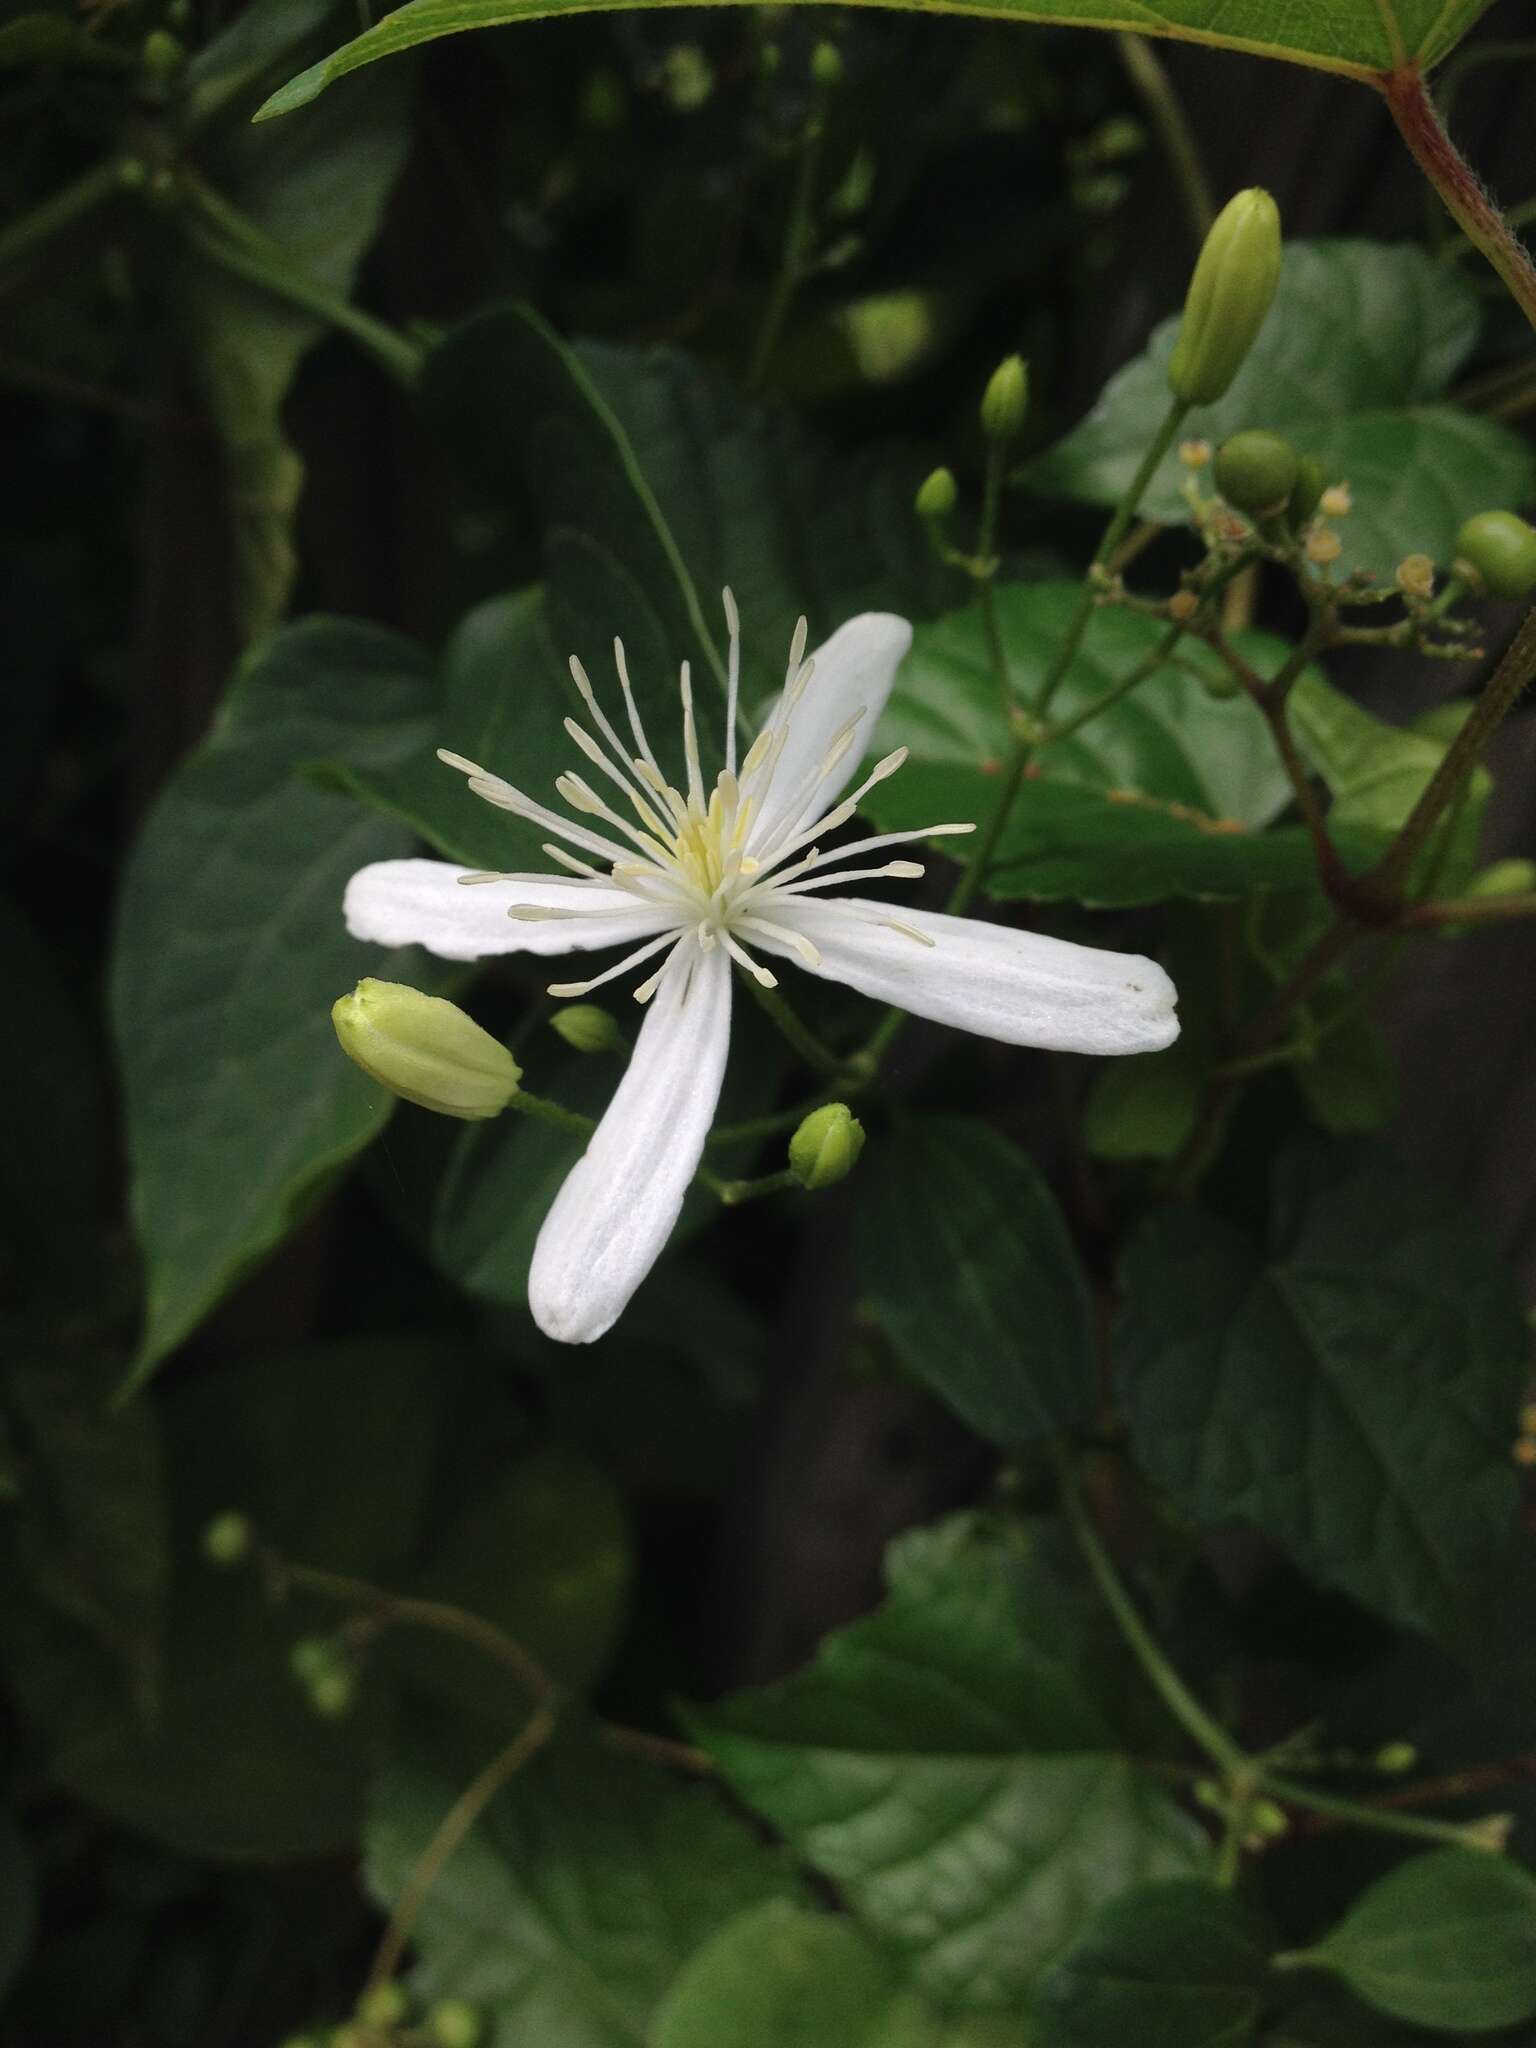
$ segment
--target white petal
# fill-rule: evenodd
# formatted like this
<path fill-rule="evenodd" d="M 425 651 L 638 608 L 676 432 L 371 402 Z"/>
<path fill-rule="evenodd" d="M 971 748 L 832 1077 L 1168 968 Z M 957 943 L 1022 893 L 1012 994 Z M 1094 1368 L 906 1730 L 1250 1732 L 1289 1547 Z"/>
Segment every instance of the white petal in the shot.
<path fill-rule="evenodd" d="M 627 1070 L 581 1160 L 568 1175 L 541 1228 L 529 1272 L 529 1305 L 544 1333 L 562 1342 L 591 1343 L 611 1328 L 666 1245 L 700 1159 L 717 1104 L 728 1048 L 732 970 L 723 947 L 702 953 L 691 939 L 678 946 L 645 1017 Z"/>
<path fill-rule="evenodd" d="M 792 806 L 813 821 L 828 809 L 863 760 L 876 722 L 882 713 L 900 663 L 911 645 L 912 629 L 907 621 L 893 614 L 865 613 L 848 620 L 811 656 L 815 671 L 789 718 L 787 737 L 764 806 L 754 820 L 751 839 L 754 846 L 766 843 Z M 861 710 L 858 726 L 830 774 L 813 781 L 816 771 L 842 728 Z"/>
<path fill-rule="evenodd" d="M 1161 1049 L 1178 1037 L 1175 988 L 1163 968 L 1143 956 L 1097 949 L 985 922 L 865 899 L 792 897 L 764 910 L 808 938 L 821 955 L 817 976 L 842 982 L 877 1001 L 898 1005 L 916 1015 L 1011 1044 L 1097 1054 L 1125 1054 Z M 762 949 L 804 962 L 783 943 L 761 937 Z"/>
<path fill-rule="evenodd" d="M 355 937 L 389 946 L 418 944 L 441 957 L 461 961 L 514 952 L 551 955 L 637 942 L 679 920 L 617 887 L 571 879 L 463 884 L 457 878 L 474 871 L 431 859 L 417 858 L 375 863 L 353 874 L 346 888 L 343 907 L 347 929 Z M 529 921 L 507 915 L 511 905 L 580 914 Z"/>

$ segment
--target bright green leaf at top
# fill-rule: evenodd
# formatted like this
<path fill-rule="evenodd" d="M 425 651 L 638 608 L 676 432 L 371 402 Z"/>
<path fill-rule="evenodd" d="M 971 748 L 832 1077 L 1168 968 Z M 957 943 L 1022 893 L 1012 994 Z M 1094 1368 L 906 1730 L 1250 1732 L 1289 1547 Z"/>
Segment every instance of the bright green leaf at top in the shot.
<path fill-rule="evenodd" d="M 1135 31 L 1268 55 L 1364 79 L 1416 59 L 1426 67 L 1444 58 L 1493 0 L 922 0 L 923 12 L 980 15 L 1024 24 L 1045 23 Z M 288 83 L 259 110 L 261 119 L 302 107 L 342 75 L 379 58 L 460 31 L 577 12 L 610 11 L 628 0 L 412 0 L 406 5 Z"/>
<path fill-rule="evenodd" d="M 1371 1887 L 1322 1941 L 1296 1959 L 1336 1972 L 1361 1997 L 1383 2012 L 1425 2027 L 1477 2034 L 1510 2025 L 1536 2015 L 1536 1880 L 1512 1862 L 1483 1852 L 1450 1850 L 1414 1858 Z"/>
<path fill-rule="evenodd" d="M 1031 2048 L 1107 2048 L 1122 2042 L 1140 2048 L 1243 2048 L 1252 2041 L 1265 1996 L 1270 1945 L 1262 1926 L 1233 1895 L 1199 1879 L 1176 1879 L 1133 1889 L 1103 1906 L 1039 1984 L 1032 2007 Z"/>
<path fill-rule="evenodd" d="M 1424 551 L 1448 565 L 1462 520 L 1490 506 L 1520 507 L 1530 500 L 1536 477 L 1529 448 L 1507 428 L 1448 406 L 1442 396 L 1476 344 L 1482 316 L 1473 284 L 1416 248 L 1354 239 L 1288 243 L 1277 296 L 1261 333 L 1226 397 L 1189 413 L 1186 433 L 1217 443 L 1243 428 L 1271 429 L 1323 460 L 1330 480 L 1351 483 L 1355 510 L 1337 524 L 1346 569 L 1363 568 L 1387 579 L 1403 556 Z M 1119 501 L 1168 407 L 1167 363 L 1180 325 L 1177 315 L 1157 327 L 1145 351 L 1113 377 L 1088 415 L 1060 443 L 1021 474 L 1030 489 L 1109 506 Z M 1141 506 L 1147 517 L 1180 525 L 1190 516 L 1181 492 L 1187 473 L 1172 452 L 1157 471 Z M 1206 495 L 1213 489 L 1208 469 L 1198 479 Z"/>

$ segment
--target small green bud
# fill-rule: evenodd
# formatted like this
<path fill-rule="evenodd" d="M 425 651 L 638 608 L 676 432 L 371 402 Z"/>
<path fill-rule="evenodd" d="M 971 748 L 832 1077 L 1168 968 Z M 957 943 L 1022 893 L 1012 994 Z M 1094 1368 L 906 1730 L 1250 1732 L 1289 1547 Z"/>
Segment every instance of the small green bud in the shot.
<path fill-rule="evenodd" d="M 1375 1770 L 1384 1775 L 1400 1775 L 1412 1769 L 1418 1761 L 1418 1752 L 1414 1745 L 1406 1741 L 1396 1741 L 1384 1745 L 1376 1751 L 1372 1761 Z"/>
<path fill-rule="evenodd" d="M 355 1681 L 352 1673 L 339 1664 L 317 1674 L 309 1683 L 308 1690 L 311 1703 L 316 1712 L 327 1719 L 343 1718 L 351 1709 L 355 1695 Z"/>
<path fill-rule="evenodd" d="M 1512 857 L 1494 862 L 1474 875 L 1466 886 L 1466 896 L 1484 897 L 1525 894 L 1536 890 L 1536 862 L 1524 858 Z"/>
<path fill-rule="evenodd" d="M 1459 1832 L 1464 1846 L 1477 1852 L 1499 1855 L 1506 1851 L 1516 1818 L 1512 1813 L 1490 1815 L 1462 1827 Z"/>
<path fill-rule="evenodd" d="M 572 1004 L 555 1011 L 550 1020 L 551 1027 L 573 1049 L 584 1054 L 596 1054 L 624 1050 L 626 1042 L 613 1015 L 598 1006 L 590 1004 Z"/>
<path fill-rule="evenodd" d="M 403 1988 L 398 1982 L 391 1980 L 375 1986 L 359 2003 L 356 2016 L 364 2027 L 388 2031 L 398 2027 L 409 2015 L 409 2002 Z"/>
<path fill-rule="evenodd" d="M 317 1677 L 338 1667 L 338 1653 L 334 1644 L 328 1639 L 317 1637 L 305 1637 L 294 1641 L 289 1653 L 289 1665 L 294 1676 L 306 1687 L 312 1684 Z"/>
<path fill-rule="evenodd" d="M 791 1137 L 788 1150 L 790 1169 L 808 1191 L 819 1191 L 837 1184 L 852 1170 L 865 1142 L 864 1128 L 843 1103 L 831 1103 L 808 1114 Z"/>
<path fill-rule="evenodd" d="M 427 2016 L 427 2031 L 438 2048 L 477 2048 L 483 2029 L 481 2017 L 473 2007 L 461 2000 L 448 2000 L 437 2003 Z"/>
<path fill-rule="evenodd" d="M 1267 190 L 1251 187 L 1228 201 L 1207 235 L 1188 290 L 1182 323 L 1168 366 L 1169 384 L 1176 397 L 1193 404 L 1209 404 L 1225 396 L 1262 328 L 1274 298 L 1281 268 L 1281 236 L 1279 210 Z"/>
<path fill-rule="evenodd" d="M 1016 354 L 1004 359 L 991 376 L 981 402 L 980 417 L 983 432 L 994 442 L 1007 442 L 1016 437 L 1025 422 L 1028 405 L 1028 373 L 1022 358 Z"/>
<path fill-rule="evenodd" d="M 331 1014 L 341 1048 L 364 1072 L 402 1098 L 436 1112 L 468 1120 L 491 1118 L 503 1111 L 517 1091 L 522 1071 L 508 1050 L 450 1001 L 427 995 L 407 985 L 364 978 L 351 995 L 339 998 Z"/>
<path fill-rule="evenodd" d="M 186 50 L 177 36 L 162 28 L 155 28 L 148 32 L 141 47 L 140 57 L 144 71 L 157 83 L 167 83 L 181 71 L 186 59 Z"/>
<path fill-rule="evenodd" d="M 1291 493 L 1287 513 L 1291 526 L 1299 528 L 1316 514 L 1327 483 L 1327 472 L 1321 458 L 1311 454 L 1303 454 L 1299 457 L 1296 482 Z"/>
<path fill-rule="evenodd" d="M 812 53 L 810 63 L 810 74 L 814 85 L 824 90 L 831 90 L 841 82 L 844 74 L 844 65 L 842 57 L 836 45 L 824 40 L 817 43 Z"/>
<path fill-rule="evenodd" d="M 919 488 L 915 500 L 915 510 L 920 519 L 930 522 L 941 521 L 953 515 L 958 499 L 957 483 L 953 474 L 947 467 L 939 467 L 932 471 Z"/>
<path fill-rule="evenodd" d="M 1536 584 L 1536 531 L 1515 513 L 1491 510 L 1469 519 L 1462 528 L 1455 544 L 1458 564 L 1468 564 L 1478 582 L 1493 596 L 1512 599 L 1526 595 Z"/>
<path fill-rule="evenodd" d="M 662 84 L 673 111 L 683 114 L 696 112 L 708 101 L 714 89 L 715 74 L 708 57 L 697 44 L 688 43 L 675 46 L 667 55 L 661 68 Z"/>
<path fill-rule="evenodd" d="M 1214 474 L 1218 490 L 1231 506 L 1256 518 L 1271 518 L 1287 508 L 1298 479 L 1300 460 L 1291 444 L 1279 435 L 1261 429 L 1237 433 L 1224 442 L 1216 454 Z"/>
<path fill-rule="evenodd" d="M 212 1519 L 203 1530 L 202 1545 L 204 1555 L 210 1563 L 221 1566 L 230 1566 L 243 1562 L 250 1553 L 254 1533 L 251 1522 L 245 1515 L 235 1512 L 227 1512 Z"/>
<path fill-rule="evenodd" d="M 583 86 L 579 106 L 579 115 L 582 125 L 594 133 L 609 134 L 623 126 L 626 112 L 626 96 L 623 81 L 614 70 L 604 67 L 592 72 Z"/>
<path fill-rule="evenodd" d="M 1253 1834 L 1263 1840 L 1275 1840 L 1285 1835 L 1289 1830 L 1289 1820 L 1282 1808 L 1272 1800 L 1260 1799 L 1251 1806 L 1248 1815 L 1249 1826 Z"/>
<path fill-rule="evenodd" d="M 1194 1796 L 1197 1803 L 1208 1810 L 1217 1811 L 1221 1810 L 1225 1804 L 1225 1795 L 1221 1787 L 1214 1779 L 1199 1779 L 1194 1786 Z"/>

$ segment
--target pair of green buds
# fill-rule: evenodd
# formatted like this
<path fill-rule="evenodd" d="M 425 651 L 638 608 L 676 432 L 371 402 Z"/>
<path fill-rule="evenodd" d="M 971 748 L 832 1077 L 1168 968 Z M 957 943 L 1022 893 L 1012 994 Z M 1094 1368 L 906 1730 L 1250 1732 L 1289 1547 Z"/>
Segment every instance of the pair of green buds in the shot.
<path fill-rule="evenodd" d="M 509 1050 L 453 1003 L 404 985 L 367 977 L 333 1005 L 332 1020 L 341 1048 L 365 1073 L 396 1095 L 433 1112 L 467 1120 L 485 1120 L 501 1114 L 518 1094 L 523 1072 Z M 788 1168 L 809 1192 L 835 1185 L 852 1170 L 864 1143 L 864 1129 L 845 1104 L 834 1101 L 810 1112 L 795 1130 L 788 1147 Z M 553 1021 L 561 1036 L 578 1051 L 595 1054 L 622 1049 L 624 1041 L 610 1015 L 593 1005 L 575 1005 L 557 1013 Z"/>

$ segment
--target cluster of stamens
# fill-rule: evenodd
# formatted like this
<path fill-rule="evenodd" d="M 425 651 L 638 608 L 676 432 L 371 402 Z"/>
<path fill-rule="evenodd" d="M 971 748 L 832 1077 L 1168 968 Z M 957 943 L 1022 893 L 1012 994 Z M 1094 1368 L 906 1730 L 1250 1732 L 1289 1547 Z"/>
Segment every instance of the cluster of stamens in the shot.
<path fill-rule="evenodd" d="M 579 997 L 667 948 L 667 958 L 633 993 L 642 1004 L 655 993 L 674 947 L 691 934 L 703 952 L 718 944 L 765 988 L 776 986 L 776 976 L 748 953 L 741 936 L 779 940 L 814 968 L 821 960 L 816 947 L 793 926 L 793 900 L 822 889 L 870 879 L 917 879 L 925 869 L 912 859 L 818 874 L 827 862 L 933 837 L 974 830 L 965 822 L 865 837 L 825 853 L 818 842 L 850 821 L 867 792 L 896 772 L 907 756 L 904 746 L 882 758 L 858 787 L 821 816 L 807 817 L 824 782 L 847 757 L 862 729 L 866 707 L 858 707 L 833 737 L 816 767 L 786 799 L 776 783 L 793 715 L 815 676 L 815 661 L 804 656 L 808 622 L 802 616 L 793 635 L 783 693 L 737 769 L 741 626 L 731 591 L 722 593 L 729 635 L 724 767 L 707 793 L 702 769 L 689 663 L 680 666 L 686 789 L 668 781 L 644 732 L 620 640 L 614 640 L 614 659 L 634 747 L 623 740 L 602 709 L 583 665 L 571 656 L 570 672 L 599 737 L 568 716 L 565 731 L 633 814 L 617 809 L 579 772 L 566 771 L 554 787 L 570 810 L 620 835 L 620 840 L 549 810 L 474 762 L 442 749 L 438 758 L 466 775 L 473 794 L 564 839 L 541 848 L 553 861 L 605 898 L 590 910 L 512 904 L 508 916 L 529 921 L 601 917 L 612 923 L 611 891 L 616 886 L 633 898 L 637 926 L 651 927 L 660 913 L 668 927 L 590 980 L 549 985 L 551 996 Z M 462 875 L 463 883 L 548 883 L 548 875 L 489 872 Z M 933 942 L 914 928 L 892 917 L 881 921 L 924 946 Z M 771 795 L 775 803 L 766 829 L 763 822 Z"/>

